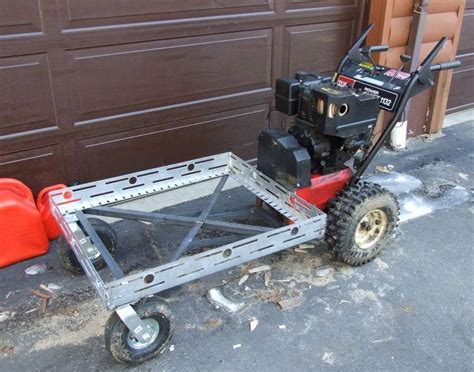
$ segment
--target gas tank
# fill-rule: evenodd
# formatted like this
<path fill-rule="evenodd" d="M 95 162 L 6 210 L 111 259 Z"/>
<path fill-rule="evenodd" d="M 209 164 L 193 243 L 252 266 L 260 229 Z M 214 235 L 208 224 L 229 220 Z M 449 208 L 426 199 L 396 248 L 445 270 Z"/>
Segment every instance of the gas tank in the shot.
<path fill-rule="evenodd" d="M 40 214 L 36 207 L 31 190 L 28 187 L 18 180 L 6 178 L 0 178 L 0 267 L 4 267 L 23 260 L 44 254 L 48 251 L 48 241 L 43 222 Z"/>

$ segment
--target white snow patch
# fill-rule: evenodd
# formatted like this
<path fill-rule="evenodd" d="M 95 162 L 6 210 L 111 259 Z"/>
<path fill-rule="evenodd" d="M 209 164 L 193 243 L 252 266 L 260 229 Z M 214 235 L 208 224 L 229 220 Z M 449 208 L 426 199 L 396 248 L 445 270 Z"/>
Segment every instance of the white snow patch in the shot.
<path fill-rule="evenodd" d="M 439 196 L 431 197 L 424 193 L 424 186 L 421 180 L 413 176 L 394 172 L 384 174 L 379 174 L 368 178 L 367 181 L 379 184 L 393 193 L 397 197 L 400 207 L 400 214 L 399 221 L 403 222 L 429 214 L 436 210 L 447 209 L 463 203 L 469 199 L 469 192 L 464 188 L 458 185 L 447 188 L 441 192 Z"/>

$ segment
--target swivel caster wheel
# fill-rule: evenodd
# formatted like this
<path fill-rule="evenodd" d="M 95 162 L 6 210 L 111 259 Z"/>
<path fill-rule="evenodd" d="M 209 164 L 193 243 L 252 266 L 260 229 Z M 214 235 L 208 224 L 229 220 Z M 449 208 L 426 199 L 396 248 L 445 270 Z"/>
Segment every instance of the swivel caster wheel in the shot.
<path fill-rule="evenodd" d="M 156 357 L 160 355 L 171 339 L 174 328 L 174 318 L 168 304 L 160 298 L 154 296 L 145 298 L 133 306 L 134 310 L 141 319 L 143 324 L 147 329 L 150 338 L 145 342 L 141 342 L 135 338 L 133 334 L 122 321 L 116 312 L 113 313 L 107 322 L 105 329 L 105 347 L 118 362 L 128 364 L 138 364 Z"/>

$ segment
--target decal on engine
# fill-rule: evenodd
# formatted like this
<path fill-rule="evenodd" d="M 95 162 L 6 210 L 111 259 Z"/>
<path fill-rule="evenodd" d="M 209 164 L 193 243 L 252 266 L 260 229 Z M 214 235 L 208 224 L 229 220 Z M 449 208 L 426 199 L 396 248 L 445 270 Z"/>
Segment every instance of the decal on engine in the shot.
<path fill-rule="evenodd" d="M 368 94 L 375 96 L 379 98 L 379 107 L 385 110 L 391 112 L 394 110 L 399 94 L 386 90 L 374 85 L 368 83 L 364 81 L 357 80 L 343 75 L 339 75 L 336 82 L 338 86 L 343 87 L 351 87 L 357 90 L 360 90 Z"/>
<path fill-rule="evenodd" d="M 402 80 L 406 80 L 411 76 L 409 73 L 401 71 L 399 71 L 395 69 L 389 69 L 383 74 L 390 77 L 394 77 L 396 79 Z"/>
<path fill-rule="evenodd" d="M 339 75 L 337 81 L 337 85 L 341 87 L 353 87 L 355 80 L 351 78 L 347 77 L 343 75 Z"/>
<path fill-rule="evenodd" d="M 385 110 L 392 112 L 394 109 L 398 98 L 398 94 L 385 90 L 365 82 L 356 81 L 354 85 L 354 89 L 359 89 L 368 94 L 378 97 L 380 101 L 380 107 Z"/>

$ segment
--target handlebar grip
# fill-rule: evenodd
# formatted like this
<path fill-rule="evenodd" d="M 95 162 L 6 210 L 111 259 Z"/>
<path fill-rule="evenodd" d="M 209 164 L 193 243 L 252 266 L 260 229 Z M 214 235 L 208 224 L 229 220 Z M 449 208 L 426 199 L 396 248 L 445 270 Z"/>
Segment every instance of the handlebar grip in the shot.
<path fill-rule="evenodd" d="M 458 60 L 456 60 L 454 61 L 432 65 L 430 68 L 431 71 L 438 71 L 452 69 L 456 68 L 460 66 L 461 66 L 461 62 Z"/>
<path fill-rule="evenodd" d="M 376 46 L 371 46 L 370 49 L 371 52 L 384 52 L 389 50 L 389 45 L 374 45 Z"/>

